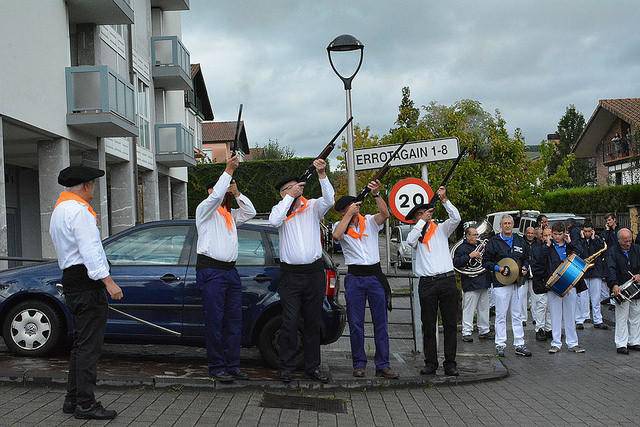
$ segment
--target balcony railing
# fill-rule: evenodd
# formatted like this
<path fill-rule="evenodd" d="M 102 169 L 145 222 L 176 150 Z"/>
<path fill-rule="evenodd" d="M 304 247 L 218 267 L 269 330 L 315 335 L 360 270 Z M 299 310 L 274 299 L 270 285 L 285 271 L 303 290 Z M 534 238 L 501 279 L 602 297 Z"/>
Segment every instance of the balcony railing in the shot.
<path fill-rule="evenodd" d="M 104 25 L 109 24 L 134 24 L 134 12 L 132 7 L 131 0 L 66 0 L 68 6 L 70 23 L 92 23 Z"/>
<path fill-rule="evenodd" d="M 640 156 L 640 145 L 627 137 L 623 137 L 621 138 L 614 138 L 605 143 L 603 154 L 603 163 L 607 164 L 609 163 L 620 162 L 626 160 L 630 160 Z"/>
<path fill-rule="evenodd" d="M 170 124 L 155 124 L 155 130 L 156 152 L 156 161 L 169 167 L 179 167 L 195 165 L 194 150 L 194 136 L 192 132 L 181 123 L 174 123 Z"/>
<path fill-rule="evenodd" d="M 151 38 L 152 72 L 156 87 L 160 87 L 169 90 L 185 90 L 192 89 L 191 73 L 190 68 L 190 55 L 188 51 L 184 46 L 177 36 L 156 36 Z"/>
<path fill-rule="evenodd" d="M 67 125 L 79 127 L 92 134 L 101 137 L 124 136 L 138 136 L 134 89 L 132 85 L 122 77 L 106 66 L 83 66 L 69 67 L 65 68 L 67 103 Z"/>

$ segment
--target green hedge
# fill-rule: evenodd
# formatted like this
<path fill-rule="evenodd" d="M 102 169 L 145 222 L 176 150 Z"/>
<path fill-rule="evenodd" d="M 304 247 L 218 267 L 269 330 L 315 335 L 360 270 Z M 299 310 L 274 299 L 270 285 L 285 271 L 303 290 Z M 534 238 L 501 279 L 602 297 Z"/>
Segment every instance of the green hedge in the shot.
<path fill-rule="evenodd" d="M 554 191 L 543 195 L 544 210 L 548 212 L 559 212 L 582 213 L 596 212 L 600 213 L 611 212 L 623 212 L 628 211 L 628 205 L 636 204 L 640 204 L 640 184 L 634 185 L 626 185 L 599 187 L 581 187 Z"/>
<path fill-rule="evenodd" d="M 313 160 L 312 158 L 296 158 L 287 160 L 261 160 L 242 162 L 234 175 L 240 191 L 251 199 L 258 213 L 270 212 L 271 208 L 281 199 L 274 185 L 280 180 L 288 176 L 298 176 L 304 172 Z M 194 218 L 196 206 L 207 196 L 206 186 L 210 181 L 217 180 L 224 170 L 226 164 L 221 163 L 217 164 L 201 164 L 189 169 L 188 196 L 189 216 Z M 321 193 L 318 178 L 314 176 L 307 184 L 304 194 L 307 198 L 318 197 Z"/>

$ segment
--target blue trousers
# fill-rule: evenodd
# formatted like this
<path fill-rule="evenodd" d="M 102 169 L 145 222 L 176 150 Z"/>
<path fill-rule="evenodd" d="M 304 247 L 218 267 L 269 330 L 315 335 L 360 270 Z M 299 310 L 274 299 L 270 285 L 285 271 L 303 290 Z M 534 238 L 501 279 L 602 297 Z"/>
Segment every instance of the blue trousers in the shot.
<path fill-rule="evenodd" d="M 205 268 L 197 271 L 196 281 L 202 295 L 205 328 L 204 332 L 207 352 L 209 376 L 227 372 L 238 372 L 240 364 L 240 352 L 242 333 L 242 290 L 240 276 L 235 268 L 228 270 L 212 268 Z"/>
<path fill-rule="evenodd" d="M 376 369 L 380 370 L 389 367 L 389 342 L 387 308 L 384 288 L 375 276 L 357 276 L 348 273 L 345 280 L 345 295 L 347 306 L 347 315 L 349 326 L 353 365 L 354 369 L 366 368 L 367 358 L 364 346 L 364 335 L 365 307 L 368 300 L 374 328 L 375 348 L 375 361 Z"/>

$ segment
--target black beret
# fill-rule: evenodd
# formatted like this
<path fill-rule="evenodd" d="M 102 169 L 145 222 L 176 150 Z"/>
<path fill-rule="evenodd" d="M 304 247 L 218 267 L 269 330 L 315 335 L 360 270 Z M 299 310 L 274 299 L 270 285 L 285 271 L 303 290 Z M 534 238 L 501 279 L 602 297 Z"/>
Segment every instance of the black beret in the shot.
<path fill-rule="evenodd" d="M 420 203 L 422 204 L 417 204 L 409 211 L 405 217 L 406 220 L 414 220 L 415 215 L 418 210 L 423 209 L 428 209 L 428 204 L 424 203 Z"/>
<path fill-rule="evenodd" d="M 354 196 L 346 195 L 342 197 L 334 204 L 334 209 L 339 212 L 345 209 L 351 205 L 356 199 Z"/>
<path fill-rule="evenodd" d="M 105 172 L 99 169 L 82 166 L 70 166 L 60 171 L 58 178 L 58 183 L 65 187 L 71 187 L 94 180 L 105 175 Z"/>
<path fill-rule="evenodd" d="M 275 186 L 276 190 L 280 191 L 281 188 L 286 184 L 293 181 L 294 182 L 299 182 L 298 179 L 298 177 L 287 177 L 277 182 Z"/>
<path fill-rule="evenodd" d="M 217 181 L 212 181 L 208 183 L 206 187 L 207 190 L 211 189 L 216 185 Z M 232 178 L 231 183 L 235 183 L 235 179 L 233 179 Z"/>

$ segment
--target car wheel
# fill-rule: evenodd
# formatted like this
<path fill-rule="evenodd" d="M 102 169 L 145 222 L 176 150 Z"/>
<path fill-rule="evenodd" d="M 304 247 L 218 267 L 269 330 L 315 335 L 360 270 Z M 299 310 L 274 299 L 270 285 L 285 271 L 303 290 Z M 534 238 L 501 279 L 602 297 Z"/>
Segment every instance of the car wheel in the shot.
<path fill-rule="evenodd" d="M 2 333 L 6 344 L 10 351 L 22 356 L 43 356 L 52 352 L 57 346 L 64 334 L 64 328 L 60 315 L 48 304 L 41 301 L 31 300 L 21 302 L 9 310 L 2 325 Z"/>
<path fill-rule="evenodd" d="M 280 364 L 278 340 L 282 321 L 281 315 L 278 315 L 269 319 L 262 329 L 258 341 L 258 347 L 262 357 L 266 365 L 274 369 L 278 369 Z M 301 369 L 304 365 L 304 361 L 302 343 L 302 333 L 298 330 L 298 345 L 295 358 L 296 366 Z"/>

